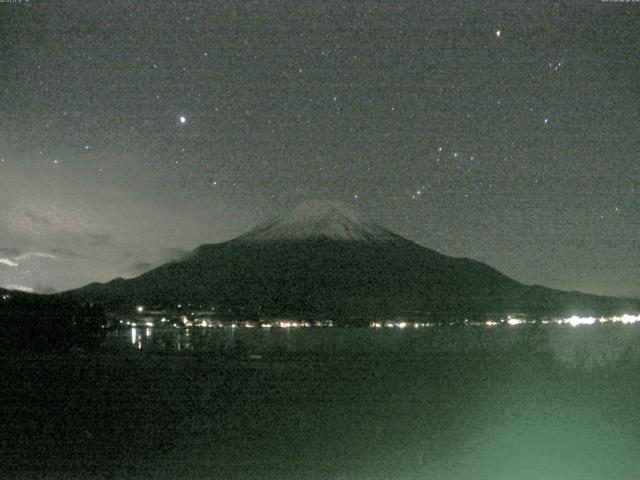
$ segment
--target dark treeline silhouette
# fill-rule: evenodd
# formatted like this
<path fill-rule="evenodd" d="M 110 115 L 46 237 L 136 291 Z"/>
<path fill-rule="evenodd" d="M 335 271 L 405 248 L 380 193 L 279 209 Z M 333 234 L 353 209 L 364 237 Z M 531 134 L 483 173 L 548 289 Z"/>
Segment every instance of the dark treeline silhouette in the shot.
<path fill-rule="evenodd" d="M 104 338 L 107 319 L 100 307 L 89 304 L 81 304 L 73 299 L 31 294 L 20 292 L 0 290 L 0 347 L 4 351 L 65 352 L 77 347 L 86 350 L 98 347 Z"/>

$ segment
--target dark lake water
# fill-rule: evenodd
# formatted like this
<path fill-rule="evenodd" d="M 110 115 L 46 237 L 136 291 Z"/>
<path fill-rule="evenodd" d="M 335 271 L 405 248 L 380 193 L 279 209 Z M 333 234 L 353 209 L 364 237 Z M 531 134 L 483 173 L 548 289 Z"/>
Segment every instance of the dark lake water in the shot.
<path fill-rule="evenodd" d="M 422 330 L 326 329 L 271 330 L 216 329 L 168 330 L 139 328 L 112 333 L 101 354 L 3 356 L 3 402 L 0 441 L 0 479 L 436 479 L 577 479 L 637 479 L 640 468 L 640 325 L 595 325 L 591 326 L 443 327 Z"/>
<path fill-rule="evenodd" d="M 443 325 L 417 329 L 411 328 L 290 328 L 199 328 L 145 327 L 125 328 L 109 334 L 105 347 L 120 350 L 138 350 L 148 352 L 206 352 L 223 354 L 262 355 L 265 360 L 274 355 L 299 354 L 311 353 L 323 356 L 383 355 L 420 356 L 449 353 L 479 354 L 520 351 L 554 358 L 559 362 L 582 370 L 609 367 L 621 360 L 640 359 L 640 324 L 629 325 L 613 324 L 572 326 L 568 325 L 501 325 L 488 327 L 483 325 L 451 326 Z"/>

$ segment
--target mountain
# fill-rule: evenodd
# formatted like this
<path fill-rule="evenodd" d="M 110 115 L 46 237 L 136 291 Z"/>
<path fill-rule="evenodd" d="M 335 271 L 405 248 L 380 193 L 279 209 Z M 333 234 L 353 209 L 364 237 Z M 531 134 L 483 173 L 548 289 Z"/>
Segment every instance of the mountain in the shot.
<path fill-rule="evenodd" d="M 449 257 L 392 233 L 339 203 L 314 201 L 302 204 L 289 214 L 257 227 L 241 236 L 223 243 L 203 245 L 184 257 L 129 280 L 119 279 L 103 284 L 96 283 L 62 294 L 83 301 L 95 302 L 110 310 L 132 311 L 136 304 L 153 308 L 174 308 L 178 305 L 190 305 L 191 309 L 213 309 L 220 315 L 247 317 L 283 316 L 342 319 L 355 317 L 376 318 L 411 316 L 436 320 L 455 318 L 483 318 L 490 314 L 522 313 L 532 315 L 607 314 L 640 309 L 640 301 L 568 292 L 521 284 L 487 265 L 470 259 Z"/>
<path fill-rule="evenodd" d="M 108 320 L 100 307 L 92 305 L 82 305 L 73 298 L 55 295 L 41 295 L 15 290 L 0 289 L 0 329 L 3 333 L 0 337 L 0 351 L 7 352 L 30 350 L 41 351 L 67 351 L 74 347 L 93 348 L 99 345 L 104 335 Z"/>

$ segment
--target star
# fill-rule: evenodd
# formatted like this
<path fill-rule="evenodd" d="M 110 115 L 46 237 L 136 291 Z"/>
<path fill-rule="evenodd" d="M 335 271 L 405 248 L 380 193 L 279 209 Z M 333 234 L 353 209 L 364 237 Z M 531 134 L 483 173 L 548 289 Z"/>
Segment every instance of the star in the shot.
<path fill-rule="evenodd" d="M 178 119 L 179 124 L 184 125 L 186 125 L 187 121 L 187 117 L 184 115 L 180 115 Z"/>
<path fill-rule="evenodd" d="M 501 37 L 501 32 L 502 34 L 501 30 L 497 30 L 495 33 L 496 37 L 499 38 Z"/>

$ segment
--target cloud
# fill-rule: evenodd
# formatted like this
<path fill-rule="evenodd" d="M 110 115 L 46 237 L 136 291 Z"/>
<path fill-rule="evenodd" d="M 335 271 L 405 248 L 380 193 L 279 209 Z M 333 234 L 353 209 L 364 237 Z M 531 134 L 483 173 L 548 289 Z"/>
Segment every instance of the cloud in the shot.
<path fill-rule="evenodd" d="M 47 259 L 54 260 L 60 258 L 88 258 L 88 257 L 66 246 L 59 246 L 57 247 L 50 248 L 45 251 L 31 251 L 25 250 L 15 247 L 0 247 L 0 266 L 5 266 L 15 268 L 20 266 L 25 261 L 36 259 Z"/>
<path fill-rule="evenodd" d="M 21 262 L 26 260 L 30 260 L 36 258 L 56 259 L 57 257 L 51 253 L 36 251 L 29 251 L 18 253 L 17 249 L 11 248 L 3 248 L 2 251 L 10 251 L 18 254 L 11 257 L 6 258 L 0 258 L 0 265 L 6 265 L 12 267 L 18 267 Z"/>
<path fill-rule="evenodd" d="M 22 285 L 14 284 L 11 284 L 1 287 L 7 290 L 13 290 L 25 292 L 29 293 L 33 293 L 34 292 L 34 288 L 28 287 Z"/>
<path fill-rule="evenodd" d="M 98 232 L 92 231 L 83 227 L 75 228 L 71 228 L 55 223 L 45 216 L 35 212 L 28 210 L 24 212 L 25 217 L 37 224 L 55 232 L 58 236 L 62 235 L 63 238 L 62 243 L 70 243 L 75 246 L 82 247 L 111 247 L 117 249 L 125 249 L 118 244 L 110 233 Z M 55 243 L 61 243 L 60 239 Z M 68 255 L 72 257 L 77 255 Z"/>
<path fill-rule="evenodd" d="M 23 260 L 29 260 L 35 258 L 41 258 L 54 259 L 57 257 L 56 256 L 50 253 L 44 252 L 39 252 L 35 251 L 37 252 L 26 252 L 14 257 L 14 260 L 18 261 Z"/>
<path fill-rule="evenodd" d="M 82 222 L 69 221 L 68 217 L 59 212 L 47 213 L 31 210 L 23 210 L 22 214 L 37 231 L 41 232 L 39 244 L 42 251 L 29 253 L 13 247 L 0 249 L 0 258 L 4 258 L 8 261 L 2 263 L 6 265 L 10 262 L 14 266 L 22 261 L 37 257 L 43 258 L 80 259 L 90 262 L 101 262 L 120 263 L 131 262 L 136 259 L 139 255 L 132 253 L 126 245 L 110 232 L 93 229 Z"/>

